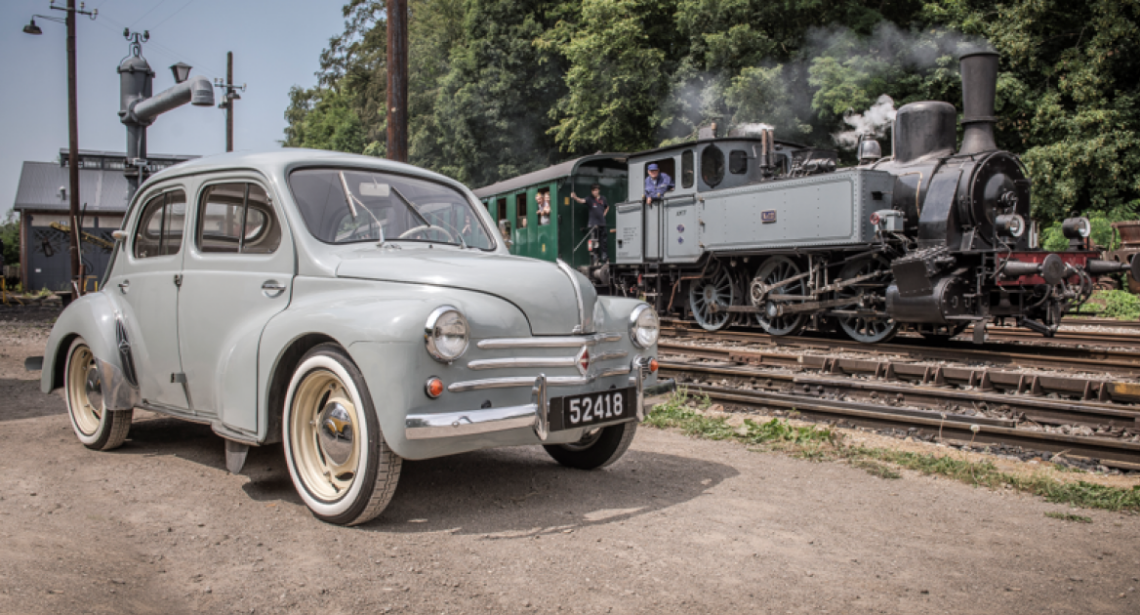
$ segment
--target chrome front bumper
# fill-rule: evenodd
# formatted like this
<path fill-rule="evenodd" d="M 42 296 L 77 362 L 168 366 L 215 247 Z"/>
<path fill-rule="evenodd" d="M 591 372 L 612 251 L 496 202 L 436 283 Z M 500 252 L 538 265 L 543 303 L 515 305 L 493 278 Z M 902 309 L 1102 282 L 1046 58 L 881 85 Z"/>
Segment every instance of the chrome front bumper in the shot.
<path fill-rule="evenodd" d="M 531 404 L 517 406 L 433 414 L 410 414 L 405 419 L 405 437 L 410 440 L 420 440 L 468 436 L 531 427 L 542 442 L 549 438 L 549 399 L 547 394 L 548 382 L 543 374 L 534 379 Z M 671 379 L 663 380 L 647 387 L 638 373 L 630 377 L 630 384 L 637 389 L 637 406 L 636 421 L 644 420 L 644 398 L 671 392 L 675 388 L 675 381 Z"/>

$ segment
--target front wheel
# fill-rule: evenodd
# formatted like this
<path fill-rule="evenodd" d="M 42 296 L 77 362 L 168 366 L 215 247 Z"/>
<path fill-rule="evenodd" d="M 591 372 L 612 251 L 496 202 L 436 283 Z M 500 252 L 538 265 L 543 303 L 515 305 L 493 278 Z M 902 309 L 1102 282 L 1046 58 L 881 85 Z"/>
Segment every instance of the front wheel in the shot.
<path fill-rule="evenodd" d="M 291 478 L 300 496 L 315 516 L 327 522 L 343 525 L 358 525 L 377 517 L 391 500 L 397 485 L 403 460 L 392 451 L 383 438 L 372 401 L 361 373 L 344 350 L 335 344 L 321 344 L 309 351 L 302 359 L 289 385 L 282 423 L 285 454 Z"/>
<path fill-rule="evenodd" d="M 628 449 L 637 430 L 637 421 L 631 421 L 586 432 L 578 442 L 558 445 L 543 445 L 546 452 L 561 465 L 577 469 L 592 470 L 606 467 L 617 461 Z"/>
<path fill-rule="evenodd" d="M 128 434 L 134 410 L 112 411 L 106 409 L 103 399 L 104 382 L 95 357 L 83 338 L 77 338 L 69 348 L 65 369 L 65 397 L 71 424 L 78 439 L 87 447 L 94 450 L 111 450 L 122 445 Z"/>

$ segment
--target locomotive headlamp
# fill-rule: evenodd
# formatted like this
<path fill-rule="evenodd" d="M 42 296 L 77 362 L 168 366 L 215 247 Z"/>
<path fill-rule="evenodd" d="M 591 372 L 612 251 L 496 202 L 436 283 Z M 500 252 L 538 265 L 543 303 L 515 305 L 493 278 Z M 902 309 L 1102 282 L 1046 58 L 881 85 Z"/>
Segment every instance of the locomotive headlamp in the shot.
<path fill-rule="evenodd" d="M 643 304 L 635 308 L 631 314 L 629 327 L 631 340 L 638 348 L 648 348 L 657 342 L 659 335 L 659 320 L 655 311 L 649 305 Z"/>
<path fill-rule="evenodd" d="M 450 306 L 441 306 L 430 314 L 425 325 L 424 339 L 427 351 L 435 360 L 445 363 L 450 363 L 463 355 L 467 348 L 469 339 L 469 328 L 466 319 L 457 308 Z"/>
<path fill-rule="evenodd" d="M 999 233 L 1015 238 L 1021 237 L 1025 230 L 1026 225 L 1023 217 L 1018 214 L 1007 214 L 997 216 L 995 220 L 995 224 Z"/>
<path fill-rule="evenodd" d="M 1076 217 L 1064 220 L 1062 226 L 1062 230 L 1065 237 L 1069 239 L 1076 239 L 1087 238 L 1091 233 L 1091 224 L 1088 218 L 1084 217 Z"/>

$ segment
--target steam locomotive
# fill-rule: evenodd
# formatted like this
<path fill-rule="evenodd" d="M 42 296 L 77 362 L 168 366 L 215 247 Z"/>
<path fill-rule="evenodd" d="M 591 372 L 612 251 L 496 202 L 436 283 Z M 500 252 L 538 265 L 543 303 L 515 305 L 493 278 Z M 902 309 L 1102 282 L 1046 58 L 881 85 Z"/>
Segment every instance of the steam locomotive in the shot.
<path fill-rule="evenodd" d="M 564 260 L 581 269 L 603 293 L 643 297 L 663 313 L 690 315 L 706 330 L 718 330 L 730 324 L 750 324 L 778 336 L 797 334 L 806 327 L 842 331 L 859 342 L 876 343 L 890 339 L 904 326 L 928 336 L 953 336 L 974 324 L 974 341 L 981 342 L 988 323 L 1010 321 L 1051 337 L 1066 312 L 1088 299 L 1096 276 L 1129 269 L 1140 280 L 1140 258 L 1130 263 L 1101 260 L 1088 246 L 1089 220 L 1075 217 L 1063 223 L 1071 248 L 1063 253 L 1040 250 L 1035 223 L 1029 221 L 1031 183 L 1018 156 L 998 148 L 993 131 L 998 54 L 981 50 L 960 57 L 964 110 L 962 144 L 957 149 L 957 111 L 950 103 L 929 101 L 901 106 L 894 121 L 892 157 L 882 158 L 880 145 L 871 138 L 858 142 L 858 166 L 839 169 L 837 153 L 776 139 L 772 128 L 762 127 L 757 134 L 704 134 L 696 141 L 633 154 L 596 154 L 477 190 L 516 252 L 542 258 Z M 587 194 L 592 183 L 600 183 L 613 206 L 609 260 L 584 252 L 585 214 L 569 197 L 569 193 Z M 527 206 L 535 191 L 550 190 L 558 211 L 546 229 L 527 229 Z M 676 179 L 676 189 L 657 202 L 643 198 L 642 185 L 650 163 Z M 542 238 L 541 250 L 528 237 Z"/>

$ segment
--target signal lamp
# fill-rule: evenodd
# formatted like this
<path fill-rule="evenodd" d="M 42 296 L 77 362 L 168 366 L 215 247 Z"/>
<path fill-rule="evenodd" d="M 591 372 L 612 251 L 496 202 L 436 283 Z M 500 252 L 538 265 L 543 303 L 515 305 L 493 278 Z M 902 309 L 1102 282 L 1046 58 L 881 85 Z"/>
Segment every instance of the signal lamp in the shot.
<path fill-rule="evenodd" d="M 444 391 L 444 386 L 441 380 L 437 377 L 430 377 L 425 384 L 425 391 L 428 396 L 433 399 L 438 398 Z"/>

